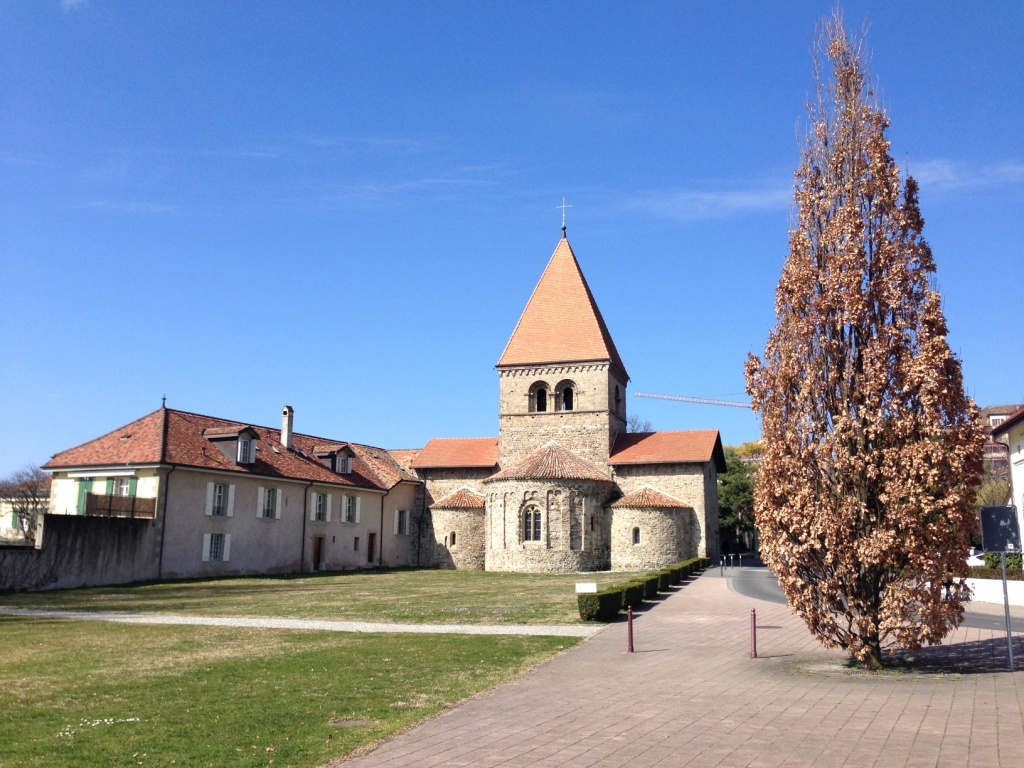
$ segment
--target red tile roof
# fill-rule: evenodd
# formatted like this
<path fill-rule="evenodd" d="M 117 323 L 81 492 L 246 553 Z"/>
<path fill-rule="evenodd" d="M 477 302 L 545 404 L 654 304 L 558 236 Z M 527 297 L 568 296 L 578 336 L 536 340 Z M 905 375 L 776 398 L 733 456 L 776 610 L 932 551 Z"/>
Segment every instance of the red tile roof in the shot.
<path fill-rule="evenodd" d="M 618 436 L 609 459 L 610 465 L 629 464 L 648 464 L 714 462 L 718 472 L 725 472 L 725 460 L 719 432 L 715 430 L 694 430 L 692 431 L 666 431 L 643 433 L 625 433 Z"/>
<path fill-rule="evenodd" d="M 1007 417 L 1001 424 L 992 429 L 992 435 L 997 436 L 1008 432 L 1019 423 L 1024 420 L 1024 406 L 1012 414 Z"/>
<path fill-rule="evenodd" d="M 609 361 L 625 374 L 625 370 L 610 334 L 567 239 L 562 237 L 530 298 L 497 365 L 508 366 L 587 361 Z"/>
<path fill-rule="evenodd" d="M 648 484 L 628 494 L 610 505 L 614 508 L 675 508 L 690 509 L 693 508 L 655 489 Z"/>
<path fill-rule="evenodd" d="M 389 449 L 388 452 L 407 472 L 414 472 L 413 463 L 422 449 Z"/>
<path fill-rule="evenodd" d="M 491 437 L 487 438 L 438 438 L 430 440 L 411 463 L 411 467 L 417 469 L 453 467 L 482 467 L 487 468 L 496 466 L 498 459 L 498 438 Z"/>
<path fill-rule="evenodd" d="M 518 463 L 487 478 L 484 482 L 507 480 L 556 479 L 565 480 L 590 480 L 611 482 L 609 477 L 594 467 L 571 453 L 555 442 L 551 441 Z"/>
<path fill-rule="evenodd" d="M 484 509 L 486 505 L 486 496 L 474 492 L 466 487 L 462 487 L 451 494 L 430 505 L 430 509 Z"/>
<path fill-rule="evenodd" d="M 62 469 L 141 465 L 165 463 L 245 474 L 303 480 L 319 483 L 384 490 L 401 481 L 418 482 L 382 449 L 294 433 L 293 450 L 289 451 L 280 443 L 280 430 L 170 409 L 159 409 L 151 414 L 92 441 L 57 454 L 44 467 L 48 469 Z M 240 465 L 227 457 L 204 435 L 226 434 L 249 427 L 256 432 L 256 461 L 250 465 Z M 338 475 L 313 456 L 314 448 L 351 446 L 354 454 L 351 473 Z"/>

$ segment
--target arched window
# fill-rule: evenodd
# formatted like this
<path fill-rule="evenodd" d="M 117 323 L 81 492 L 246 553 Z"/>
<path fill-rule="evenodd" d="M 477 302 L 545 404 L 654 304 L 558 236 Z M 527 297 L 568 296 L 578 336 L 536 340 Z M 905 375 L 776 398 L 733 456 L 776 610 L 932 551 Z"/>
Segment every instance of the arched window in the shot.
<path fill-rule="evenodd" d="M 549 389 L 546 382 L 540 381 L 534 383 L 531 387 L 529 393 L 529 412 L 547 412 L 549 409 Z"/>
<path fill-rule="evenodd" d="M 533 508 L 528 508 L 524 516 L 524 541 L 541 541 L 541 513 L 539 509 Z"/>
<path fill-rule="evenodd" d="M 573 381 L 565 380 L 557 385 L 555 389 L 555 409 L 561 411 L 573 411 L 575 403 L 575 394 L 576 386 Z"/>
<path fill-rule="evenodd" d="M 450 544 L 453 548 L 456 544 L 456 532 L 452 531 L 450 535 Z"/>
<path fill-rule="evenodd" d="M 641 540 L 640 534 L 640 530 L 638 527 L 634 527 L 632 536 L 634 545 L 639 545 Z"/>

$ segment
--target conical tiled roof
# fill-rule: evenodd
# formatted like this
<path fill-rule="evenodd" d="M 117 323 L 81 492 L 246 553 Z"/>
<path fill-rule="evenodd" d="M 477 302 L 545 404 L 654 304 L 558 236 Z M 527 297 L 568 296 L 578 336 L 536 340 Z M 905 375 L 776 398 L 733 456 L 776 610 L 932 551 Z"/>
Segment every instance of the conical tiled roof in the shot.
<path fill-rule="evenodd" d="M 486 505 L 486 497 L 473 491 L 466 487 L 462 487 L 454 492 L 430 505 L 430 509 L 483 509 Z"/>
<path fill-rule="evenodd" d="M 600 312 L 567 239 L 562 237 L 530 298 L 497 365 L 510 366 L 591 361 L 609 361 L 625 373 L 624 367 Z"/>
<path fill-rule="evenodd" d="M 541 448 L 532 453 L 520 462 L 487 478 L 484 482 L 503 480 L 545 480 L 549 479 L 570 480 L 591 480 L 611 482 L 608 476 L 571 453 L 554 441 L 550 441 Z"/>
<path fill-rule="evenodd" d="M 691 507 L 655 489 L 649 485 L 645 485 L 639 489 L 628 494 L 610 505 L 614 508 L 656 508 L 660 509 L 671 508 L 682 508 L 687 509 Z"/>

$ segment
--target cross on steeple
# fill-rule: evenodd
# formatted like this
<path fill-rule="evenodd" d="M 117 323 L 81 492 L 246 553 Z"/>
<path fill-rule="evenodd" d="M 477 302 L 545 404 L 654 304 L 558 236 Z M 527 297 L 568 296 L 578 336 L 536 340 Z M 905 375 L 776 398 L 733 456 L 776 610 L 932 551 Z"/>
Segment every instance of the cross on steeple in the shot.
<path fill-rule="evenodd" d="M 565 198 L 563 197 L 562 205 L 555 207 L 562 210 L 562 227 L 563 239 L 566 235 L 565 212 L 567 208 L 571 208 L 573 206 L 570 204 L 566 205 Z"/>

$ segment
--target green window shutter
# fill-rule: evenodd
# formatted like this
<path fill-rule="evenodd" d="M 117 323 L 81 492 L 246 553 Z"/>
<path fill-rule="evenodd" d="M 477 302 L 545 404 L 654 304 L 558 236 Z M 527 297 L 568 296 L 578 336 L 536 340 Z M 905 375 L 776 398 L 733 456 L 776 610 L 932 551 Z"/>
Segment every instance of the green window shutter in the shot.
<path fill-rule="evenodd" d="M 132 476 L 129 480 L 129 496 L 136 497 L 137 485 L 137 478 Z"/>
<path fill-rule="evenodd" d="M 113 494 L 114 484 L 114 478 L 107 478 L 105 486 L 105 494 L 109 496 Z"/>
<path fill-rule="evenodd" d="M 83 480 L 78 480 L 78 489 L 77 512 L 78 515 L 84 515 L 85 513 L 86 496 L 89 491 L 91 480 Z"/>

